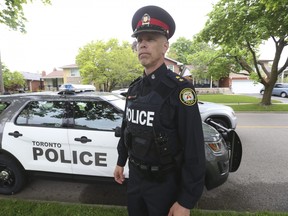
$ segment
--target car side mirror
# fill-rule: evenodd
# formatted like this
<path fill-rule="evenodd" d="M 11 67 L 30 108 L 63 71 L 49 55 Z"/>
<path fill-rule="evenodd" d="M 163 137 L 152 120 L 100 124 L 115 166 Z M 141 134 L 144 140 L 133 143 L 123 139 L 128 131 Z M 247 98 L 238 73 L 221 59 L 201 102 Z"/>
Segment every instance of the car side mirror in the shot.
<path fill-rule="evenodd" d="M 115 129 L 114 136 L 117 137 L 121 137 L 121 132 L 122 134 L 121 129 L 121 127 L 117 126 Z"/>
<path fill-rule="evenodd" d="M 229 164 L 230 164 L 229 170 L 230 172 L 234 172 L 239 168 L 242 158 L 242 143 L 238 135 L 234 130 L 230 130 L 228 133 L 228 139 L 229 147 L 231 152 Z"/>

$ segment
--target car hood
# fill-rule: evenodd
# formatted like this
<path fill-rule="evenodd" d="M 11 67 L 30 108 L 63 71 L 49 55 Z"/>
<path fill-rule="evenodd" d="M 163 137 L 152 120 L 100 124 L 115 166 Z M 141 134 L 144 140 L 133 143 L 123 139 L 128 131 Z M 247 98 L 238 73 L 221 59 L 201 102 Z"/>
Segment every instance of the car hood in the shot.
<path fill-rule="evenodd" d="M 208 112 L 206 111 L 218 109 L 221 110 L 226 110 L 232 112 L 233 112 L 233 109 L 230 107 L 222 104 L 212 103 L 213 102 L 198 101 L 198 104 L 200 112 L 201 113 Z"/>

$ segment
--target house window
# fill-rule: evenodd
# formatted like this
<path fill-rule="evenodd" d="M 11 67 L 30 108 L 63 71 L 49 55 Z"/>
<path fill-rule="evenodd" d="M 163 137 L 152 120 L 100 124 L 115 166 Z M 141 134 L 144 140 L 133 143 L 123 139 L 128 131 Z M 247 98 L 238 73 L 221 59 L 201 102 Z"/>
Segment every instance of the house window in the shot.
<path fill-rule="evenodd" d="M 70 74 L 71 72 L 71 77 L 80 77 L 79 69 L 75 68 L 72 68 Z"/>
<path fill-rule="evenodd" d="M 174 65 L 167 65 L 167 68 L 174 72 L 175 72 L 174 69 Z"/>

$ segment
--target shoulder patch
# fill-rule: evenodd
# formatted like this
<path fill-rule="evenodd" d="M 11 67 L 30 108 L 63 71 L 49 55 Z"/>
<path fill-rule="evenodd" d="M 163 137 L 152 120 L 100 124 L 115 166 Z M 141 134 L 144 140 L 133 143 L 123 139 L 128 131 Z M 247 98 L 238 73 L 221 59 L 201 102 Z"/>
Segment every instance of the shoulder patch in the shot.
<path fill-rule="evenodd" d="M 192 88 L 184 88 L 179 94 L 179 98 L 181 102 L 185 105 L 190 106 L 194 105 L 197 101 L 197 96 L 195 92 Z"/>

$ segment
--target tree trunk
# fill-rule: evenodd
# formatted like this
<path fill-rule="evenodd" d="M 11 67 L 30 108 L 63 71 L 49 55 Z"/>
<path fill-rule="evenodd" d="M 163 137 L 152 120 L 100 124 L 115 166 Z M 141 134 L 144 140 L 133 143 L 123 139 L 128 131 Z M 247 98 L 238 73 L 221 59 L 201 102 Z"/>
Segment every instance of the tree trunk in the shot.
<path fill-rule="evenodd" d="M 275 85 L 270 85 L 266 87 L 265 88 L 264 93 L 261 101 L 260 104 L 264 106 L 268 106 L 272 105 L 271 100 L 272 91 L 274 86 Z"/>

